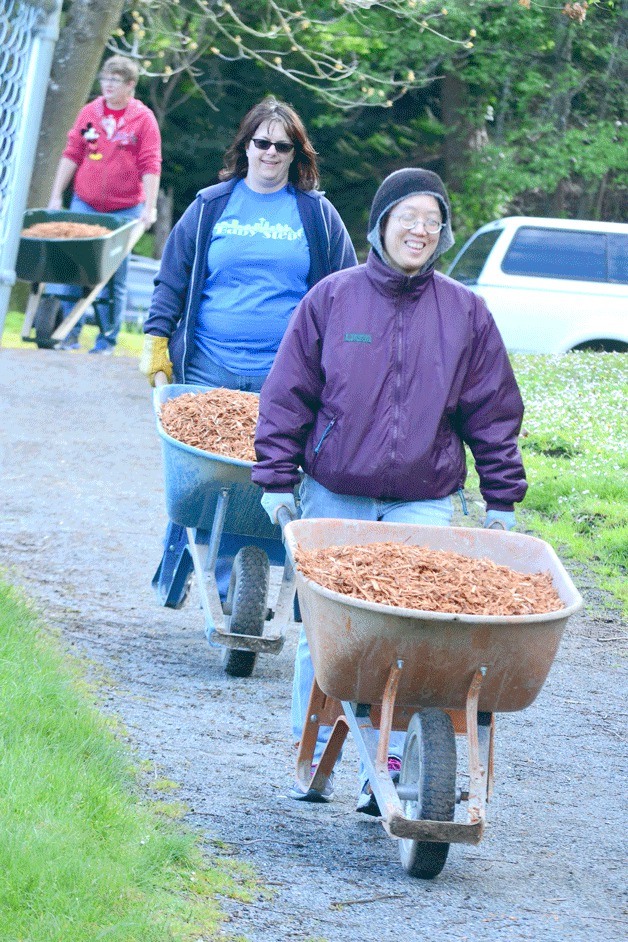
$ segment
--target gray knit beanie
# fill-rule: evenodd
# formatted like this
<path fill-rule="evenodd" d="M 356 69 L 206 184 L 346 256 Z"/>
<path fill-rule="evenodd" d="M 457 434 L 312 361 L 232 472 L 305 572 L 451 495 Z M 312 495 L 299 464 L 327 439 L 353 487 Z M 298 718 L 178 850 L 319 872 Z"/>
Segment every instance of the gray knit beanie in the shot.
<path fill-rule="evenodd" d="M 420 168 L 403 168 L 392 173 L 383 181 L 376 193 L 371 208 L 368 227 L 368 240 L 380 257 L 384 258 L 384 249 L 381 239 L 381 224 L 383 219 L 394 205 L 413 195 L 431 195 L 438 201 L 445 225 L 441 230 L 438 244 L 434 253 L 419 274 L 431 267 L 437 258 L 449 249 L 455 243 L 451 227 L 451 212 L 448 196 L 444 185 L 439 175 L 429 170 Z"/>

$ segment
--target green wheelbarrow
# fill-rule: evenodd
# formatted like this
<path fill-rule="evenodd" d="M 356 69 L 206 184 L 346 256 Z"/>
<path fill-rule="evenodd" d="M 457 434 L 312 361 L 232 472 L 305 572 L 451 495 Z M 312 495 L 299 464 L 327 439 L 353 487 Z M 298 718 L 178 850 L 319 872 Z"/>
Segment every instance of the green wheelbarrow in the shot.
<path fill-rule="evenodd" d="M 21 236 L 16 264 L 16 277 L 31 284 L 22 330 L 22 341 L 36 343 L 39 348 L 54 348 L 65 339 L 92 303 L 111 303 L 109 297 L 99 297 L 109 281 L 145 230 L 143 223 L 133 220 L 121 223 L 109 215 L 80 213 L 63 210 L 32 209 L 26 212 L 23 221 L 24 230 L 41 222 L 75 222 L 106 227 L 111 232 L 99 237 L 67 239 Z M 83 289 L 83 295 L 64 318 L 61 303 L 65 298 L 46 288 L 50 284 L 76 285 Z"/>

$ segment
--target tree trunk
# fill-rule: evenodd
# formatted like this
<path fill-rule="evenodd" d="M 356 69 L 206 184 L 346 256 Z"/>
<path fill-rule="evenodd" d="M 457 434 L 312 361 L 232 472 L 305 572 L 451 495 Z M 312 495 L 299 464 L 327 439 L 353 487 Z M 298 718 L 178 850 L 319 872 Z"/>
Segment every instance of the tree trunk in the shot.
<path fill-rule="evenodd" d="M 109 37 L 119 22 L 125 0 L 73 0 L 57 41 L 43 114 L 28 202 L 28 207 L 45 207 L 48 203 L 54 175 L 70 129 L 78 112 L 88 99 Z"/>
<path fill-rule="evenodd" d="M 444 174 L 448 187 L 457 188 L 466 154 L 467 144 L 463 118 L 463 110 L 466 94 L 466 84 L 456 75 L 448 72 L 441 83 L 441 118 L 447 129 L 443 147 L 444 169 Z"/>
<path fill-rule="evenodd" d="M 550 207 L 550 215 L 554 217 L 561 217 L 564 215 L 565 207 L 565 194 L 567 181 L 565 179 L 561 179 L 558 184 L 554 193 L 551 197 L 549 205 Z"/>
<path fill-rule="evenodd" d="M 157 203 L 157 218 L 154 229 L 154 242 L 153 257 L 157 259 L 161 259 L 166 240 L 172 228 L 173 208 L 173 188 L 169 187 L 166 193 L 160 188 Z"/>

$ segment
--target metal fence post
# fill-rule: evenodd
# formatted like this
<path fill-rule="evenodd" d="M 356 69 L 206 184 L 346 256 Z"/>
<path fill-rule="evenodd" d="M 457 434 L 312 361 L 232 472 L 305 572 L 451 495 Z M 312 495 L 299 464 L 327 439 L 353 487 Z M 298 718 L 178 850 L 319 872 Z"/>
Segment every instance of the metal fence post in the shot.
<path fill-rule="evenodd" d="M 62 0 L 53 0 L 47 3 L 24 0 L 1 0 L 0 9 L 0 339 L 2 334 L 12 286 L 15 282 L 15 266 L 23 217 L 26 206 L 55 43 L 58 37 Z"/>

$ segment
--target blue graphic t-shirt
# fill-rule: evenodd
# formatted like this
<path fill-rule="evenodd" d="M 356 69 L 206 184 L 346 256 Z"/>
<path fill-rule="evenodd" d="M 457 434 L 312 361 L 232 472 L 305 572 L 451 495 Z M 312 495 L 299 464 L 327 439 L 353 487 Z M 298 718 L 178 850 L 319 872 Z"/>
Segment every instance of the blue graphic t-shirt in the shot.
<path fill-rule="evenodd" d="M 209 274 L 205 283 L 196 327 L 195 340 L 200 352 L 231 372 L 247 375 L 262 374 L 269 371 L 293 310 L 308 289 L 307 278 L 310 266 L 310 254 L 294 194 L 288 187 L 269 194 L 252 191 L 241 179 L 234 189 L 225 210 L 215 225 L 208 253 Z"/>

